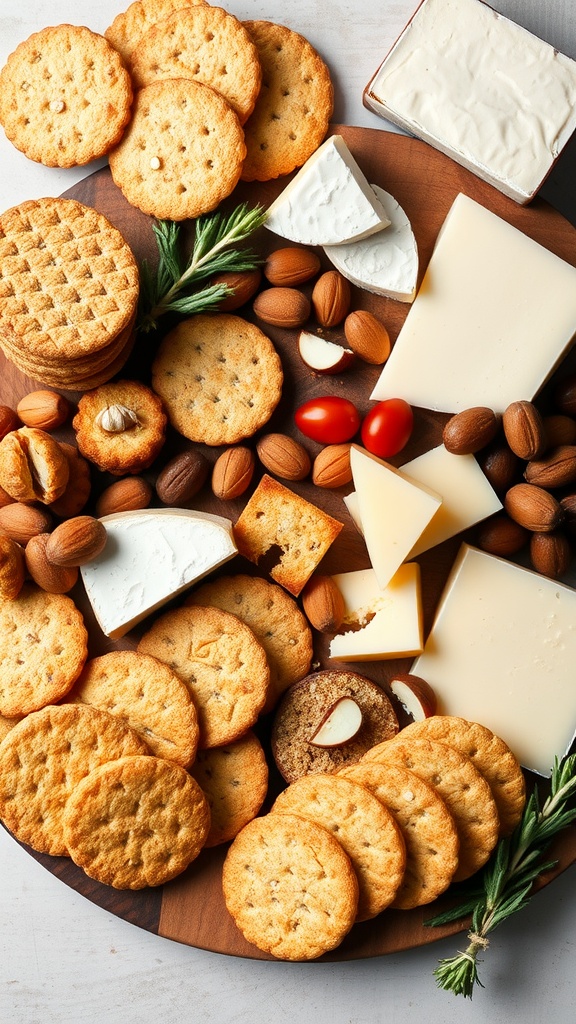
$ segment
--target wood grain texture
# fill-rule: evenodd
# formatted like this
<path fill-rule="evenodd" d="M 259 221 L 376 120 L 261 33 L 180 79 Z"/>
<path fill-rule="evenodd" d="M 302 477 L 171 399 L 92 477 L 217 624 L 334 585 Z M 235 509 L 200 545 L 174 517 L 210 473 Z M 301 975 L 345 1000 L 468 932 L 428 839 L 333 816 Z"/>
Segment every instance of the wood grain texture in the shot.
<path fill-rule="evenodd" d="M 341 133 L 370 181 L 392 193 L 408 213 L 418 242 L 422 277 L 440 227 L 456 195 L 461 190 L 576 266 L 576 230 L 547 204 L 539 200 L 524 209 L 420 141 L 376 130 L 336 126 L 332 129 Z M 145 929 L 199 948 L 255 959 L 272 959 L 246 943 L 225 911 L 219 878 L 225 847 L 204 851 L 185 873 L 159 891 L 120 893 L 92 882 L 69 861 L 34 855 L 47 869 L 98 905 Z M 292 421 L 292 410 L 306 399 L 321 394 L 342 394 L 353 399 L 362 414 L 370 407 L 369 397 L 380 368 L 358 365 L 340 377 L 316 377 L 304 367 L 297 352 L 296 333 L 265 326 L 281 356 L 285 377 L 283 399 L 265 430 L 280 430 L 297 435 Z M 388 911 L 375 920 L 356 925 L 340 948 L 323 959 L 338 960 L 369 957 L 422 945 L 462 929 L 458 925 L 430 930 L 423 923 L 432 913 L 427 909 L 407 912 Z M 151 220 L 128 205 L 104 168 L 64 193 L 104 213 L 128 240 L 138 260 L 154 260 L 155 248 Z M 322 492 L 307 480 L 290 486 L 344 523 L 344 529 L 323 562 L 325 572 L 368 567 L 366 548 L 346 513 L 342 498 L 349 488 Z M 426 631 L 430 627 L 434 610 L 461 538 L 453 539 L 421 556 Z M 399 465 L 439 443 L 445 415 L 415 409 L 415 428 L 408 447 L 393 462 Z M 353 289 L 353 307 L 374 310 L 385 321 L 394 341 L 410 307 Z M 0 356 L 0 398 L 3 403 L 15 406 L 20 397 L 39 385 Z M 101 635 L 79 585 L 72 594 L 86 616 L 92 657 L 116 646 L 135 647 L 144 626 L 116 644 Z M 151 335 L 139 340 L 121 376 L 149 381 L 151 363 L 159 338 Z M 285 186 L 286 180 L 238 187 L 229 205 L 245 200 L 267 206 Z M 196 508 L 227 515 L 234 523 L 246 499 L 220 504 L 206 486 L 194 503 Z M 384 685 L 394 672 L 408 670 L 411 659 L 362 664 L 362 673 Z M 576 860 L 576 829 L 571 829 L 557 846 L 558 868 L 544 883 Z M 145 474 L 152 482 L 165 460 L 189 444 L 172 431 L 157 466 Z M 264 254 L 287 243 L 263 229 L 254 243 Z M 327 639 L 319 638 L 314 655 L 321 665 L 327 666 Z M 226 565 L 226 571 L 256 572 L 240 558 Z M 101 473 L 95 481 L 93 500 L 112 479 Z M 262 721 L 259 731 L 266 746 L 270 721 Z M 281 784 L 272 766 L 271 799 Z M 203 448 L 212 463 L 222 449 Z M 56 436 L 71 440 L 71 429 L 64 427 Z M 305 442 L 313 457 L 321 446 Z M 474 530 L 466 538 L 474 541 Z M 68 392 L 73 402 L 78 396 Z"/>

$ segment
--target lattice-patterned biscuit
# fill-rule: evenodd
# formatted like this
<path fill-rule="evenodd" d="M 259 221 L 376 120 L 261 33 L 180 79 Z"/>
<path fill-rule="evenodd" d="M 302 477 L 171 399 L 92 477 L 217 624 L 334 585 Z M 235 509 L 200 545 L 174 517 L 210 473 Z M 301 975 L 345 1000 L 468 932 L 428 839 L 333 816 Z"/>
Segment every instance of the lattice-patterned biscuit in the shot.
<path fill-rule="evenodd" d="M 377 798 L 364 787 L 342 776 L 317 774 L 302 777 L 282 791 L 272 807 L 272 813 L 298 814 L 321 825 L 334 834 L 350 858 L 359 882 L 359 900 L 356 920 L 361 921 L 373 918 L 392 903 L 402 882 L 406 860 L 405 845 L 399 828 L 392 815 Z"/>
<path fill-rule="evenodd" d="M 272 343 L 260 329 L 242 318 L 232 314 L 200 314 L 183 321 L 165 336 L 160 345 L 152 369 L 152 387 L 163 399 L 170 420 L 175 429 L 191 440 L 212 445 L 232 444 L 252 435 L 267 422 L 280 400 L 283 380 L 281 361 Z"/>
<path fill-rule="evenodd" d="M 87 633 L 82 615 L 69 596 L 46 593 L 33 584 L 25 584 L 15 600 L 0 602 L 0 714 L 10 717 L 31 712 L 58 701 L 71 689 L 82 669 L 87 657 Z"/>
<path fill-rule="evenodd" d="M 151 656 L 133 651 L 112 651 L 87 662 L 78 680 L 66 699 L 72 702 L 97 707 L 118 717 L 141 735 L 153 754 L 186 767 L 191 765 L 196 755 L 199 733 L 197 716 L 190 692 L 181 679 L 167 666 Z"/>
<path fill-rule="evenodd" d="M 314 959 L 338 946 L 353 925 L 356 915 L 358 896 L 358 882 L 349 858 L 334 835 L 318 824 L 297 815 L 277 813 L 256 818 L 243 829 L 232 843 L 223 865 L 223 891 L 227 908 L 244 937 L 259 948 L 281 959 L 297 961 Z"/>
<path fill-rule="evenodd" d="M 243 827 L 257 815 L 266 797 L 268 782 L 268 767 L 262 745 L 251 729 L 245 735 L 233 743 L 199 752 L 191 772 L 207 797 L 211 812 L 211 827 L 205 846 L 211 847 L 233 839 Z"/>
<path fill-rule="evenodd" d="M 107 153 L 120 139 L 130 117 L 132 90 L 130 77 L 119 55 L 105 38 L 83 26 L 65 24 L 42 29 L 21 43 L 10 56 L 0 74 L 0 121 L 10 141 L 31 159 L 49 166 L 67 167 L 85 164 Z"/>
<path fill-rule="evenodd" d="M 142 739 L 124 724 L 104 711 L 77 705 L 48 706 L 28 715 L 12 728 L 0 745 L 0 818 L 18 839 L 40 852 L 63 856 L 68 852 L 63 831 L 62 815 L 66 801 L 77 783 L 93 769 L 104 762 L 128 755 L 147 755 L 148 748 Z"/>
<path fill-rule="evenodd" d="M 161 400 L 150 388 L 138 381 L 119 380 L 107 383 L 82 395 L 73 422 L 78 448 L 82 455 L 101 469 L 114 475 L 135 474 L 150 466 L 159 453 L 165 441 L 167 419 Z"/>
<path fill-rule="evenodd" d="M 93 770 L 74 789 L 66 804 L 63 817 L 64 836 L 70 856 L 90 877 L 119 889 L 137 889 L 164 884 L 184 870 L 200 854 L 209 830 L 210 814 L 207 802 L 199 785 L 181 766 L 156 757 L 135 755 L 108 762 Z"/>
<path fill-rule="evenodd" d="M 187 597 L 185 604 L 213 605 L 236 615 L 250 627 L 265 650 L 270 670 L 270 691 L 265 711 L 271 710 L 282 693 L 291 685 L 304 677 L 309 672 L 313 652 L 311 631 L 307 621 L 294 599 L 279 586 L 261 578 L 240 574 L 233 576 L 223 576 L 202 584 Z"/>
<path fill-rule="evenodd" d="M 207 0 L 134 0 L 125 11 L 119 13 L 104 34 L 108 40 L 122 57 L 128 67 L 129 59 L 135 47 L 144 34 L 150 28 L 158 22 L 168 17 L 175 11 L 197 4 L 203 4 Z"/>
<path fill-rule="evenodd" d="M 224 97 L 237 114 L 241 124 L 245 123 L 254 108 L 261 86 L 261 69 L 257 50 L 248 32 L 236 18 L 221 8 L 205 4 L 180 10 L 149 29 L 139 42 L 131 57 L 130 68 L 134 84 L 138 89 L 160 79 L 186 78 L 210 86 Z"/>
<path fill-rule="evenodd" d="M 249 628 L 234 615 L 217 608 L 196 606 L 179 608 L 163 613 L 140 640 L 137 651 L 150 654 L 170 666 L 189 687 L 197 710 L 200 728 L 200 748 L 220 746 L 235 740 L 254 724 L 266 701 L 269 683 L 269 670 L 264 651 Z"/>
<path fill-rule="evenodd" d="M 109 163 L 114 183 L 121 189 L 129 203 L 156 218 L 176 220 L 192 219 L 215 208 L 230 195 L 239 181 L 246 150 L 243 129 L 237 116 L 225 99 L 209 87 L 186 79 L 158 80 L 137 92 L 131 122 L 120 143 L 109 153 Z"/>
<path fill-rule="evenodd" d="M 266 21 L 244 21 L 245 25 L 256 46 L 262 69 L 262 87 L 253 113 L 245 125 L 247 154 L 242 173 L 243 181 L 265 181 L 287 174 L 304 164 L 325 137 L 333 110 L 333 88 L 328 68 L 317 52 L 303 36 L 283 26 Z"/>
<path fill-rule="evenodd" d="M 412 772 L 393 764 L 380 764 L 368 761 L 342 768 L 339 774 L 365 787 L 390 810 L 402 832 L 406 849 L 406 865 L 403 879 L 391 906 L 397 909 L 410 909 L 430 903 L 449 887 L 458 865 L 459 840 L 454 821 L 442 799 L 431 786 Z"/>

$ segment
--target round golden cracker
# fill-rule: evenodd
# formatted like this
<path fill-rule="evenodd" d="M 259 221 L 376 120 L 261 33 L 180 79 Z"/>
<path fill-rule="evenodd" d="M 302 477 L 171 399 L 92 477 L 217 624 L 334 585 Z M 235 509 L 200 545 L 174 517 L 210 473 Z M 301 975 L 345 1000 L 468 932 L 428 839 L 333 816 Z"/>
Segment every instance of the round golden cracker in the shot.
<path fill-rule="evenodd" d="M 73 790 L 64 808 L 63 829 L 68 851 L 74 862 L 92 878 L 118 889 L 137 889 L 164 884 L 182 872 L 201 852 L 209 829 L 210 814 L 207 802 L 198 783 L 180 766 L 155 756 L 126 756 L 93 769 Z"/>
<path fill-rule="evenodd" d="M 197 715 L 189 689 L 170 668 L 152 656 L 128 650 L 124 651 L 113 651 L 88 661 L 66 700 L 96 707 L 118 717 L 141 735 L 153 754 L 186 767 L 191 765 L 196 755 L 199 735 Z"/>
<path fill-rule="evenodd" d="M 280 359 L 271 341 L 259 328 L 235 314 L 199 314 L 179 323 L 161 342 L 152 367 L 152 387 L 163 400 L 172 426 L 188 439 L 214 446 L 234 443 L 252 435 L 269 420 L 281 397 L 283 373 Z"/>
<path fill-rule="evenodd" d="M 132 95 L 131 79 L 119 55 L 105 38 L 84 26 L 62 24 L 40 30 L 21 43 L 9 57 L 0 74 L 0 121 L 9 140 L 29 158 L 47 166 L 69 167 L 86 164 L 105 154 L 119 141 L 130 118 Z"/>
<path fill-rule="evenodd" d="M 216 208 L 232 192 L 239 181 L 246 150 L 243 129 L 236 114 L 224 98 L 207 85 L 184 79 L 154 81 L 136 93 L 131 122 L 120 143 L 109 153 L 109 164 L 113 179 L 130 204 L 157 218 L 174 220 L 193 219 Z"/>
<path fill-rule="evenodd" d="M 278 706 L 273 723 L 271 736 L 272 750 L 278 769 L 285 780 L 290 783 L 307 774 L 333 772 L 347 764 L 358 762 L 363 755 L 377 744 L 397 734 L 398 722 L 392 705 L 386 694 L 376 683 L 357 673 L 340 668 L 313 672 L 287 690 Z M 350 697 L 361 707 L 362 723 L 360 730 L 348 743 L 330 748 L 314 746 L 310 740 L 331 707 L 342 697 Z"/>
<path fill-rule="evenodd" d="M 262 85 L 255 109 L 245 125 L 247 153 L 241 177 L 246 181 L 266 181 L 289 173 L 306 162 L 325 137 L 333 110 L 333 88 L 328 67 L 314 48 L 303 36 L 283 26 L 266 21 L 253 20 L 243 22 L 256 46 L 262 69 Z"/>
<path fill-rule="evenodd" d="M 518 761 L 506 743 L 485 726 L 454 716 L 437 715 L 409 725 L 403 732 L 404 737 L 423 737 L 442 742 L 459 750 L 468 756 L 489 785 L 497 807 L 500 823 L 500 834 L 504 836 L 511 834 L 519 822 L 525 805 L 526 793 L 525 779 Z"/>
<path fill-rule="evenodd" d="M 272 710 L 281 694 L 291 685 L 302 678 L 309 672 L 313 653 L 312 634 L 306 619 L 294 599 L 279 586 L 261 578 L 240 574 L 233 576 L 223 576 L 200 585 L 185 599 L 185 604 L 213 605 L 236 615 L 250 627 L 265 650 L 270 670 L 270 686 L 269 695 L 264 711 Z"/>
<path fill-rule="evenodd" d="M 358 896 L 358 882 L 349 858 L 336 838 L 326 828 L 297 815 L 276 813 L 257 818 L 243 828 L 229 848 L 223 867 L 223 890 L 226 907 L 246 939 L 262 950 L 284 960 L 297 961 L 313 959 L 337 947 L 353 925 L 356 915 Z"/>
<path fill-rule="evenodd" d="M 83 667 L 87 657 L 87 632 L 82 615 L 70 597 L 60 594 L 50 594 L 31 583 L 24 586 L 15 600 L 0 602 L 0 714 L 13 717 L 38 710 L 63 698 L 72 687 Z"/>
<path fill-rule="evenodd" d="M 266 701 L 269 682 L 269 670 L 264 650 L 248 627 L 235 616 L 216 607 L 179 607 L 162 614 L 140 640 L 138 651 L 152 656 L 167 664 L 188 685 L 197 710 L 200 729 L 200 748 L 219 746 L 235 741 L 254 724 Z"/>
<path fill-rule="evenodd" d="M 134 256 L 121 234 L 104 216 L 72 199 L 45 198 L 27 201 L 0 215 L 0 264 L 3 268 L 0 283 L 0 344 L 7 338 L 24 357 L 64 365 L 68 361 L 106 349 L 133 320 L 139 295 L 139 272 Z"/>
<path fill-rule="evenodd" d="M 129 67 L 129 59 L 135 47 L 144 34 L 150 28 L 158 22 L 168 17 L 175 11 L 197 4 L 203 4 L 207 0 L 134 0 L 127 9 L 116 16 L 104 35 L 121 56 Z"/>
<path fill-rule="evenodd" d="M 17 839 L 40 852 L 61 856 L 68 854 L 63 828 L 62 816 L 67 799 L 78 782 L 93 769 L 105 762 L 129 755 L 149 755 L 147 745 L 132 729 L 104 711 L 72 704 L 49 706 L 28 715 L 12 728 L 0 745 L 0 818 Z"/>
<path fill-rule="evenodd" d="M 484 778 L 465 754 L 443 743 L 422 738 L 403 739 L 403 730 L 394 738 L 376 746 L 365 755 L 362 760 L 396 764 L 413 772 L 434 787 L 445 803 L 454 820 L 459 836 L 459 863 L 452 881 L 461 881 L 471 876 L 485 864 L 497 843 L 499 834 L 499 821 L 497 809 L 490 788 Z"/>
<path fill-rule="evenodd" d="M 131 56 L 130 69 L 136 89 L 162 79 L 174 79 L 185 78 L 210 86 L 224 97 L 237 114 L 241 124 L 245 123 L 254 108 L 261 86 L 261 69 L 257 50 L 248 32 L 238 19 L 223 9 L 206 4 L 201 6 L 190 6 L 175 13 L 149 29 L 140 40 Z"/>
<path fill-rule="evenodd" d="M 373 918 L 393 902 L 403 879 L 406 861 L 405 845 L 401 832 L 392 815 L 379 799 L 361 785 L 342 776 L 316 774 L 302 777 L 282 791 L 273 805 L 272 812 L 298 814 L 321 825 L 334 834 L 350 858 L 359 882 L 359 898 L 356 921 L 361 921 Z"/>
<path fill-rule="evenodd" d="M 391 906 L 397 909 L 408 909 L 429 904 L 449 887 L 458 865 L 459 838 L 453 819 L 444 802 L 431 786 L 412 772 L 390 763 L 363 762 L 340 769 L 339 774 L 365 787 L 386 806 L 393 815 L 402 833 L 406 849 L 406 863 L 404 877 Z"/>
<path fill-rule="evenodd" d="M 81 454 L 100 469 L 115 475 L 136 474 L 149 467 L 159 453 L 165 441 L 167 418 L 160 398 L 149 388 L 139 381 L 127 380 L 115 380 L 84 394 L 80 399 L 72 424 L 76 434 L 76 441 Z M 107 421 L 101 419 L 113 407 L 120 411 L 117 417 L 124 417 L 125 429 L 110 430 Z M 133 422 L 130 414 L 136 417 Z"/>
<path fill-rule="evenodd" d="M 266 796 L 268 783 L 268 768 L 263 748 L 256 735 L 250 729 L 245 735 L 231 744 L 200 751 L 190 772 L 201 787 L 207 798 L 211 813 L 211 825 L 205 846 L 212 847 L 233 839 L 247 823 L 257 816 Z"/>

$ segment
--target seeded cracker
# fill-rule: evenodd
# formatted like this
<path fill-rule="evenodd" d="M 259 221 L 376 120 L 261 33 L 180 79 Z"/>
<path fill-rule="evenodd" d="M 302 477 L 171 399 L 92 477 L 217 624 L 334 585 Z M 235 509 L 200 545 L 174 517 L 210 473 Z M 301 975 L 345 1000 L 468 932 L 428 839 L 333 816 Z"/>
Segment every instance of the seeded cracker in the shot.
<path fill-rule="evenodd" d="M 105 38 L 84 27 L 65 24 L 43 29 L 22 42 L 10 56 L 0 74 L 0 121 L 10 141 L 29 158 L 48 166 L 68 167 L 85 164 L 107 153 L 120 139 L 130 117 L 132 90 L 130 77 L 119 55 Z"/>
<path fill-rule="evenodd" d="M 135 0 L 126 10 L 118 14 L 104 35 L 122 57 L 126 65 L 129 66 L 129 59 L 135 47 L 145 32 L 155 24 L 168 17 L 175 11 L 197 4 L 203 4 L 206 0 Z"/>
<path fill-rule="evenodd" d="M 210 847 L 232 840 L 246 824 L 256 817 L 266 796 L 268 781 L 268 767 L 261 743 L 252 731 L 248 730 L 245 735 L 233 743 L 199 752 L 191 771 L 207 797 L 211 812 L 211 827 L 205 846 Z"/>

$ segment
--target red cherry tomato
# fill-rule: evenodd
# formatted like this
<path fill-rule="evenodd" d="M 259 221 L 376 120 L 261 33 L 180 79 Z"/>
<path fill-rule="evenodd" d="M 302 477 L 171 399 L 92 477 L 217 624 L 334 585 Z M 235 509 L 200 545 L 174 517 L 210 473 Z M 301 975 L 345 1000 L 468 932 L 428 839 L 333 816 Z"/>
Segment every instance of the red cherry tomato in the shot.
<path fill-rule="evenodd" d="M 343 443 L 351 439 L 356 433 L 360 426 L 360 416 L 355 406 L 347 399 L 337 396 L 324 396 L 309 400 L 297 409 L 294 416 L 296 425 L 305 436 L 320 443 L 327 444 Z"/>
<path fill-rule="evenodd" d="M 380 402 L 368 412 L 362 423 L 361 432 L 361 439 L 366 450 L 379 457 L 385 459 L 394 456 L 405 446 L 409 439 L 413 428 L 413 413 L 410 405 L 402 399 L 394 398 Z"/>

